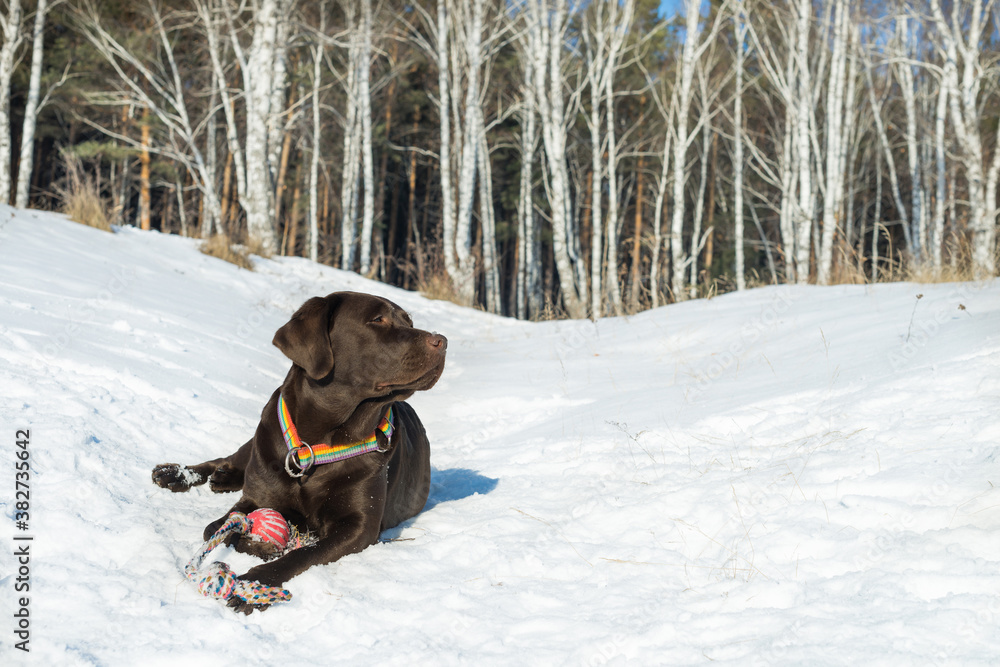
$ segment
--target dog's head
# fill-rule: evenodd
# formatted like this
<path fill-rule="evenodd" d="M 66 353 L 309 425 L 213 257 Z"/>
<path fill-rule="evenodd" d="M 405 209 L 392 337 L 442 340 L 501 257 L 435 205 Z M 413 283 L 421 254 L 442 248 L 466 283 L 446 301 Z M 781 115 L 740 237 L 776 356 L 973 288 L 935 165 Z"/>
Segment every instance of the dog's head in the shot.
<path fill-rule="evenodd" d="M 360 398 L 390 397 L 394 400 L 403 400 L 417 391 L 430 389 L 438 381 L 444 367 L 448 339 L 443 336 L 414 328 L 410 316 L 399 306 L 384 298 L 353 292 L 337 292 L 324 297 L 312 297 L 275 334 L 272 342 L 314 381 L 351 388 Z"/>

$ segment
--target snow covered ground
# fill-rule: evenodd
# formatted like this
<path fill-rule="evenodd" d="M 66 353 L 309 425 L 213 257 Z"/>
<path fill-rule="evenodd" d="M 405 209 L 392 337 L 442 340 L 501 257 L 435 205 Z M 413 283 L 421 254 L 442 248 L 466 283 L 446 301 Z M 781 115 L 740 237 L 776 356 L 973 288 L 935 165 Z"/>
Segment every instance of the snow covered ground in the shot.
<path fill-rule="evenodd" d="M 300 259 L 259 260 L 253 273 L 200 254 L 195 241 L 125 228 L 108 235 L 47 214 L 0 207 L 0 455 L 2 487 L 0 663 L 45 665 L 422 664 L 446 665 L 855 664 L 998 664 L 1000 647 L 1000 284 L 770 287 L 598 322 L 524 323 L 434 301 Z M 425 513 L 384 535 L 385 542 L 291 580 L 292 602 L 245 618 L 198 594 L 180 571 L 201 545 L 200 531 L 236 500 L 203 488 L 175 495 L 152 485 L 149 470 L 160 461 L 192 463 L 233 452 L 252 432 L 264 403 L 290 362 L 269 344 L 273 333 L 307 297 L 345 289 L 389 296 L 409 311 L 417 325 L 449 336 L 448 366 L 436 388 L 412 399 L 432 439 L 433 487 Z M 16 577 L 15 534 L 30 541 L 30 655 L 15 649 Z M 15 530 L 16 430 L 30 429 L 30 530 Z M 239 572 L 251 558 L 230 552 L 220 555 Z"/>

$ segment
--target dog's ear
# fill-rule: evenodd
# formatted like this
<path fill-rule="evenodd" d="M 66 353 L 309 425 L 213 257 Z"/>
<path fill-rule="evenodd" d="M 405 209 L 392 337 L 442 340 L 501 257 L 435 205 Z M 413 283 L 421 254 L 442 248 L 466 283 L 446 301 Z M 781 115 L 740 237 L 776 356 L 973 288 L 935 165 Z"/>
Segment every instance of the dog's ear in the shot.
<path fill-rule="evenodd" d="M 331 298 L 313 297 L 308 300 L 295 312 L 290 321 L 277 330 L 272 341 L 292 362 L 304 369 L 311 378 L 318 380 L 328 375 L 334 367 L 334 357 L 329 332 L 330 320 L 332 316 L 333 304 Z"/>

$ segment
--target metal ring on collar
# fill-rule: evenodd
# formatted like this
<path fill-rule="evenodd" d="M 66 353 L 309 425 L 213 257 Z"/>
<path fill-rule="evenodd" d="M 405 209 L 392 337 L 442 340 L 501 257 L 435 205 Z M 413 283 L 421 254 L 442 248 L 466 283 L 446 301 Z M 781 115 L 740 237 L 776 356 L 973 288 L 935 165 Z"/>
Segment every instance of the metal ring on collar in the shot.
<path fill-rule="evenodd" d="M 286 455 L 284 465 L 286 472 L 293 477 L 301 477 L 312 467 L 315 461 L 315 455 L 311 446 L 306 443 L 302 443 L 302 446 L 309 450 L 309 461 L 308 465 L 302 466 L 297 456 L 293 460 L 292 456 L 297 452 L 297 449 L 290 449 Z M 294 461 L 296 466 L 299 468 L 299 472 L 293 472 L 289 464 L 290 460 Z"/>

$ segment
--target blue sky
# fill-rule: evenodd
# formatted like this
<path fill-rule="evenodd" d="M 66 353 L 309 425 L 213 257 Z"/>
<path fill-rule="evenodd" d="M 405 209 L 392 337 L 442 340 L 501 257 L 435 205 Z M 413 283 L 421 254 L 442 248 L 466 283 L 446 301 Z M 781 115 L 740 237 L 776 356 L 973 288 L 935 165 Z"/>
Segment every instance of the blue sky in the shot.
<path fill-rule="evenodd" d="M 660 5 L 660 12 L 662 17 L 668 17 L 676 13 L 683 3 L 683 0 L 661 0 Z"/>

